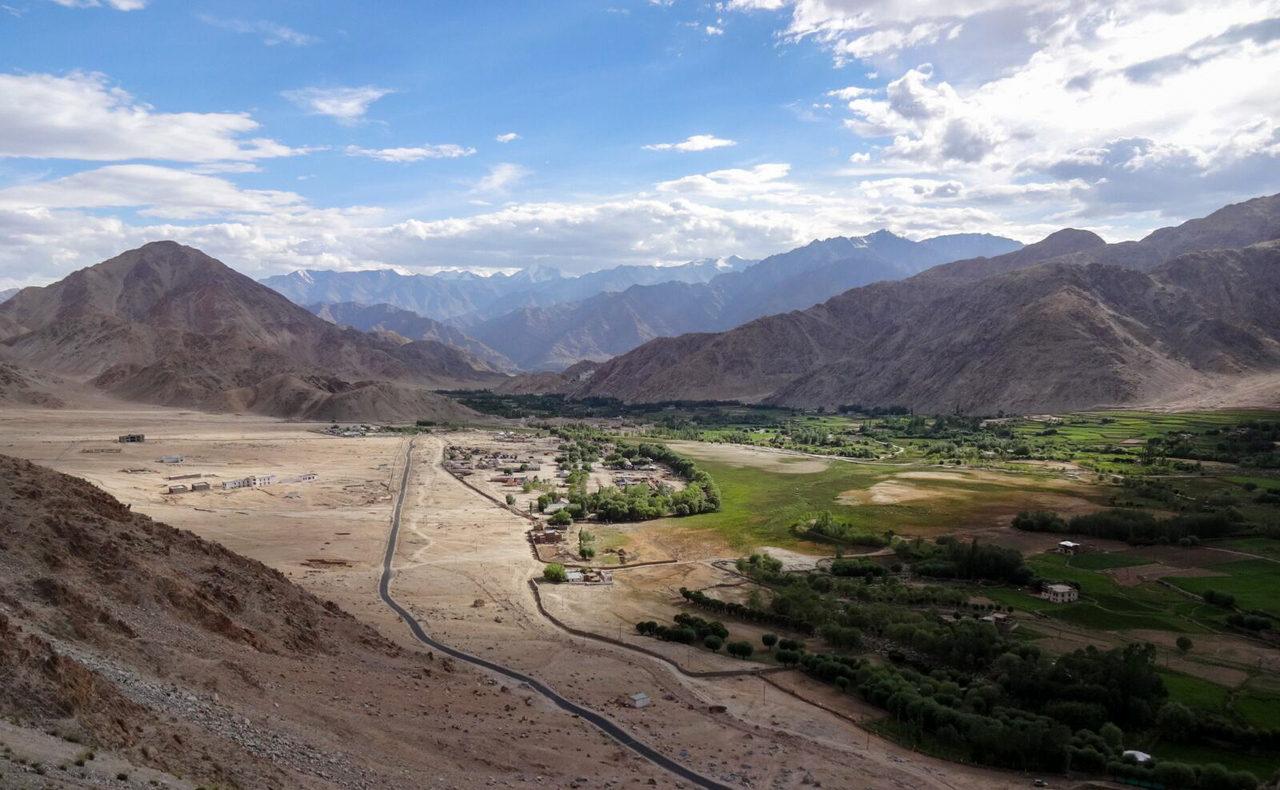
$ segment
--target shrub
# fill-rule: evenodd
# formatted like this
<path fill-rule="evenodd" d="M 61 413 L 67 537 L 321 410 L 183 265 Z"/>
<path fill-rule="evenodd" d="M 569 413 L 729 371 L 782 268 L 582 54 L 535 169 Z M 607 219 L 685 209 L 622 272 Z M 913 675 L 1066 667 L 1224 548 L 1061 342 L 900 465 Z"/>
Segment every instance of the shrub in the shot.
<path fill-rule="evenodd" d="M 556 563 L 552 563 L 545 566 L 543 575 L 545 580 L 555 583 L 560 583 L 567 580 L 567 573 L 565 568 L 562 564 Z"/>

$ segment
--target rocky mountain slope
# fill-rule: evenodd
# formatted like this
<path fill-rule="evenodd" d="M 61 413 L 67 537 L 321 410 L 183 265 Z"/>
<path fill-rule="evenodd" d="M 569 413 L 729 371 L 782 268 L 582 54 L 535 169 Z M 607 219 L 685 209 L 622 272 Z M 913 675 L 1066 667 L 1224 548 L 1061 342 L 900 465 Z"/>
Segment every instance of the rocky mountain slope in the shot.
<path fill-rule="evenodd" d="M 503 355 L 455 327 L 389 304 L 366 305 L 349 302 L 331 304 L 319 303 L 306 306 L 308 310 L 323 319 L 337 325 L 350 327 L 366 332 L 393 333 L 408 341 L 434 341 L 465 350 L 497 370 L 510 371 L 515 369 L 514 363 Z"/>
<path fill-rule="evenodd" d="M 813 305 L 852 287 L 882 280 L 897 280 L 946 261 L 977 252 L 993 254 L 1019 249 L 1019 243 L 994 236 L 971 234 L 941 237 L 915 242 L 882 230 L 864 237 L 825 239 L 766 259 L 742 271 L 722 274 L 706 283 L 673 282 L 633 287 L 619 293 L 604 293 L 585 301 L 519 310 L 468 327 L 468 333 L 510 357 L 523 369 L 561 369 L 581 359 L 602 361 L 628 351 L 656 337 L 673 336 L 688 332 L 725 330 L 759 317 Z"/>
<path fill-rule="evenodd" d="M 224 394 L 256 387 L 271 377 L 286 375 L 315 388 L 315 397 L 380 381 L 384 386 L 368 395 L 386 392 L 388 385 L 409 391 L 409 401 L 431 401 L 424 389 L 495 384 L 506 376 L 464 351 L 435 341 L 397 343 L 355 330 L 336 327 L 197 250 L 170 242 L 156 242 L 77 272 L 48 287 L 25 289 L 0 306 L 0 317 L 9 328 L 2 347 L 7 358 L 69 378 L 88 381 L 116 396 L 154 404 L 211 408 L 228 401 Z M 300 416 L 290 402 L 253 398 L 255 412 L 290 417 Z"/>
<path fill-rule="evenodd" d="M 591 730 L 519 689 L 501 688 L 469 669 L 419 650 L 404 650 L 339 609 L 296 586 L 277 571 L 138 513 L 83 480 L 0 455 L 0 715 L 5 721 L 0 736 L 15 755 L 0 764 L 0 786 L 41 788 L 169 786 L 323 790 L 376 790 L 405 787 L 406 777 L 443 788 L 506 784 L 534 772 L 549 786 L 567 786 L 580 774 L 606 781 L 620 775 L 611 750 L 571 748 L 596 739 Z M 31 764 L 38 737 L 52 732 L 72 741 L 59 771 L 51 764 L 37 774 Z M 648 769 L 640 764 L 626 780 L 643 782 Z M 540 735 L 523 741 L 510 736 L 515 728 Z M 21 757 L 29 770 L 7 773 Z M 100 760 L 120 774 L 102 776 Z"/>
<path fill-rule="evenodd" d="M 1273 304 L 1280 303 L 1280 243 L 1252 244 L 1280 226 L 1261 218 L 1280 211 L 1280 200 L 1268 198 L 1242 204 L 1132 243 L 1108 246 L 1086 231 L 1062 231 L 1011 255 L 948 264 L 908 279 L 855 288 L 811 309 L 762 318 L 728 332 L 656 340 L 608 363 L 570 391 L 579 396 L 614 396 L 631 402 L 713 398 L 766 401 L 795 406 L 829 408 L 842 404 L 907 405 L 923 411 L 1034 411 L 1148 403 L 1177 391 L 1190 397 L 1228 386 L 1238 377 L 1280 374 L 1280 329 Z M 1228 242 L 1240 249 L 1203 249 Z M 1151 264 L 1167 253 L 1177 257 Z"/>

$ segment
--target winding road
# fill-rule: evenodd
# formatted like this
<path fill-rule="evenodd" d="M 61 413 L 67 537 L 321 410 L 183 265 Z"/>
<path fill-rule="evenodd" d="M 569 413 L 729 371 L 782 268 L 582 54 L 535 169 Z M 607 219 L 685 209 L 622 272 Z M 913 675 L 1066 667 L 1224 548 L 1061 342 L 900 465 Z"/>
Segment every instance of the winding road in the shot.
<path fill-rule="evenodd" d="M 381 600 L 407 623 L 414 637 L 423 644 L 461 661 L 474 665 L 527 685 L 548 699 L 561 709 L 573 714 L 594 725 L 606 735 L 655 765 L 696 786 L 710 790 L 732 790 L 729 786 L 703 776 L 634 738 L 614 722 L 602 715 L 572 702 L 538 680 L 509 668 L 466 653 L 441 643 L 429 636 L 415 617 L 395 600 L 390 591 L 390 584 L 395 574 L 393 563 L 400 531 L 402 510 L 408 488 L 412 464 L 412 456 L 415 440 L 410 440 L 406 453 L 401 482 L 393 513 L 391 528 L 383 561 L 379 592 Z"/>

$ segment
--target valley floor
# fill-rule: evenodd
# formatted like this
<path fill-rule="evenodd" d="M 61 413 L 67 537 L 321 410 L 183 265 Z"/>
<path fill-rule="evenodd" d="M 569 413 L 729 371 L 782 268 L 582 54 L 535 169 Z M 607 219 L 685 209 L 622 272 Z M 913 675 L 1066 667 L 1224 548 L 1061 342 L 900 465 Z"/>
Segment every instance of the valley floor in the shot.
<path fill-rule="evenodd" d="M 785 788 L 799 787 L 1008 788 L 1028 786 L 1031 777 L 954 764 L 914 753 L 861 730 L 852 722 L 867 714 L 847 695 L 835 695 L 794 671 L 761 676 L 695 677 L 667 662 L 625 647 L 570 634 L 539 612 L 529 581 L 542 573 L 524 535 L 529 523 L 452 478 L 441 466 L 443 447 L 469 438 L 449 433 L 417 438 L 392 591 L 436 639 L 536 677 L 577 703 L 603 713 L 645 742 L 704 775 L 734 786 Z M 316 432 L 321 426 L 243 417 L 126 407 L 94 411 L 0 410 L 0 451 L 86 478 L 145 514 L 203 536 L 277 568 L 321 597 L 335 601 L 407 648 L 422 649 L 376 595 L 379 566 L 408 440 L 401 437 L 340 438 Z M 629 626 L 651 601 L 668 607 L 678 586 L 734 581 L 712 564 L 714 540 L 690 561 L 617 571 L 613 587 L 543 587 L 546 609 L 559 619 L 665 655 L 688 672 L 759 670 L 759 665 L 640 639 Z M 583 786 L 654 781 L 660 786 L 678 786 L 675 780 L 576 719 L 553 711 L 526 725 L 460 712 L 447 726 L 478 734 L 477 743 L 508 739 L 532 746 L 547 764 L 528 766 L 529 777 L 582 770 L 594 777 Z M 292 475 L 318 473 L 317 481 L 248 490 L 168 494 L 165 476 L 200 473 L 215 482 L 251 474 Z M 643 710 L 624 707 L 621 699 L 636 692 L 646 692 L 654 703 Z M 145 433 L 147 444 L 122 446 L 113 440 L 123 433 Z M 183 455 L 180 466 L 157 464 L 163 455 Z M 479 671 L 459 666 L 455 671 L 484 677 Z M 606 778 L 599 765 L 615 766 Z"/>

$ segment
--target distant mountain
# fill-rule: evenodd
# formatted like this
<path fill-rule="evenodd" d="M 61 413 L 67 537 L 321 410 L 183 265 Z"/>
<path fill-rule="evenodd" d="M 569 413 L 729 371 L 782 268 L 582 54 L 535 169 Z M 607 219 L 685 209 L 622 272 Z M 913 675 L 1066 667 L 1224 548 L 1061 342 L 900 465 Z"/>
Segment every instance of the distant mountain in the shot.
<path fill-rule="evenodd" d="M 302 406 L 314 416 L 317 403 L 378 383 L 372 394 L 387 393 L 386 384 L 416 392 L 437 388 L 499 383 L 506 376 L 462 350 L 433 341 L 396 344 L 356 330 L 336 327 L 197 250 L 171 242 L 155 242 L 75 273 L 48 287 L 25 289 L 0 306 L 0 318 L 21 328 L 0 346 L 10 359 L 75 380 L 87 381 L 118 397 L 155 404 L 209 408 L 244 408 L 276 416 L 299 416 Z M 290 400 L 268 397 L 284 391 L 275 386 L 259 391 L 263 383 L 280 376 L 291 377 Z M 430 399 L 400 395 L 397 400 L 425 405 Z M 441 409 L 453 406 L 441 397 Z"/>
<path fill-rule="evenodd" d="M 365 305 L 354 303 L 320 304 L 307 305 L 310 311 L 322 319 L 341 326 L 348 326 L 365 332 L 394 333 L 406 342 L 428 340 L 463 349 L 498 370 L 515 371 L 515 364 L 508 358 L 458 329 L 410 311 L 387 304 Z"/>
<path fill-rule="evenodd" d="M 499 274 L 486 277 L 466 272 L 443 272 L 433 275 L 405 275 L 390 269 L 345 272 L 306 270 L 266 278 L 260 282 L 301 305 L 342 303 L 389 304 L 438 321 L 448 321 L 462 327 L 520 308 L 554 305 L 584 299 L 606 292 L 622 291 L 634 285 L 667 282 L 706 282 L 721 273 L 745 268 L 754 262 L 735 257 L 697 261 L 677 266 L 619 266 L 571 278 L 552 268 L 533 266 L 511 275 Z"/>
<path fill-rule="evenodd" d="M 948 264 L 899 282 L 884 282 L 852 289 L 810 309 L 762 318 L 727 332 L 657 339 L 603 365 L 589 378 L 566 389 L 575 396 L 610 396 L 636 403 L 684 399 L 738 399 L 812 408 L 852 403 L 911 406 L 921 411 L 1036 411 L 1150 403 L 1178 396 L 1230 406 L 1230 397 L 1214 397 L 1249 379 L 1275 377 L 1271 398 L 1280 401 L 1280 256 L 1280 243 L 1259 238 L 1280 238 L 1280 199 L 1269 197 L 1226 208 L 1206 218 L 1155 232 L 1141 241 L 1112 245 L 1085 231 L 1066 230 L 1011 254 Z"/>
<path fill-rule="evenodd" d="M 898 280 L 977 249 L 993 255 L 1019 249 L 1019 242 L 994 236 L 973 234 L 939 237 L 917 243 L 884 230 L 862 237 L 825 239 L 766 259 L 744 270 L 724 273 L 705 283 L 674 282 L 633 287 L 619 293 L 605 293 L 580 302 L 522 309 L 468 326 L 468 333 L 514 360 L 523 369 L 560 369 L 582 359 L 602 361 L 628 351 L 656 337 L 728 329 L 762 316 L 810 306 L 855 286 L 883 280 Z"/>
<path fill-rule="evenodd" d="M 17 288 L 9 288 L 11 289 L 0 290 L 0 304 L 6 301 L 17 293 L 21 289 Z"/>

